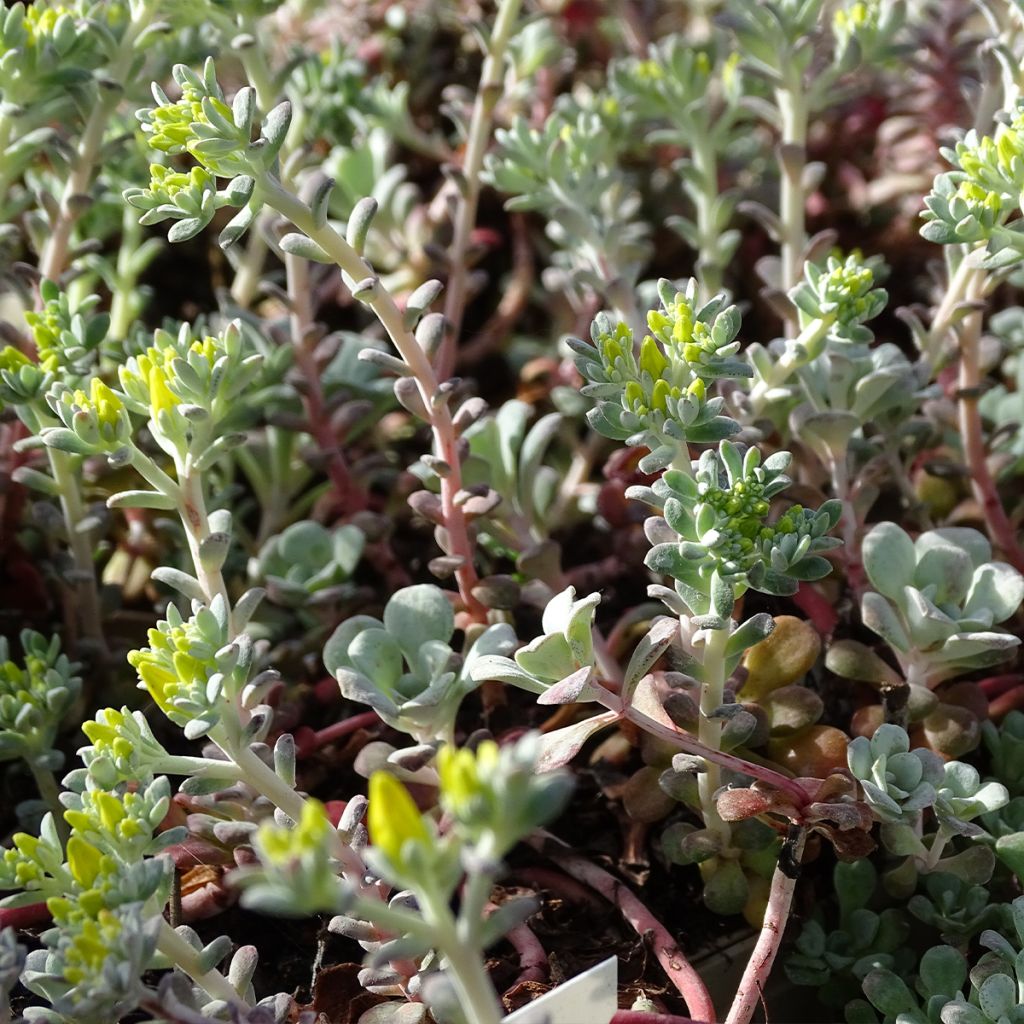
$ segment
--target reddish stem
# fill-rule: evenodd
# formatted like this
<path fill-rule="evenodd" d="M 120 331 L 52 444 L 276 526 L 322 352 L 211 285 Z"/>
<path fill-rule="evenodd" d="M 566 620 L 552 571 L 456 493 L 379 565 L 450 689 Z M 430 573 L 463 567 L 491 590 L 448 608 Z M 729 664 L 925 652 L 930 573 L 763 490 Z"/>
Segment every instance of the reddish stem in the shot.
<path fill-rule="evenodd" d="M 970 475 L 974 496 L 980 506 L 992 538 L 1010 563 L 1020 571 L 1024 571 L 1024 554 L 1018 542 L 1016 532 L 1003 507 L 988 465 L 979 402 L 981 377 L 980 358 L 980 338 L 982 326 L 982 312 L 972 311 L 963 320 L 960 333 L 959 418 L 966 465 Z M 976 302 L 982 298 L 984 290 L 984 277 L 977 271 L 967 287 L 967 300 Z"/>
<path fill-rule="evenodd" d="M 649 937 L 658 961 L 683 998 L 690 1013 L 695 1013 L 699 1019 L 711 1022 L 716 1020 L 715 1009 L 708 990 L 673 938 L 645 905 L 619 880 L 572 850 L 555 837 L 542 831 L 528 841 L 534 848 L 595 890 L 616 906 L 638 934 L 645 939 Z"/>
<path fill-rule="evenodd" d="M 318 749 L 361 728 L 374 726 L 381 723 L 376 711 L 368 711 L 343 720 L 316 731 L 305 728 L 297 729 L 294 734 L 298 758 L 304 758 L 310 756 Z"/>
<path fill-rule="evenodd" d="M 518 985 L 527 982 L 545 982 L 549 975 L 549 964 L 547 954 L 542 944 L 531 929 L 524 923 L 516 926 L 506 933 L 505 937 L 515 949 L 519 957 L 521 971 L 514 984 Z M 498 906 L 489 902 L 485 908 L 488 915 L 497 910 Z"/>
<path fill-rule="evenodd" d="M 799 829 L 792 840 L 792 850 L 783 849 L 784 856 L 788 854 L 791 870 L 784 870 L 782 859 L 774 873 L 767 907 L 760 934 L 737 991 L 735 999 L 726 1020 L 726 1024 L 748 1024 L 757 1006 L 763 999 L 763 992 L 778 953 L 789 917 L 806 835 L 803 829 Z"/>
<path fill-rule="evenodd" d="M 327 469 L 342 512 L 347 514 L 367 507 L 366 495 L 353 479 L 325 410 L 325 406 L 318 367 L 310 332 L 314 321 L 308 263 L 304 258 L 286 253 L 287 289 L 290 304 L 289 325 L 296 363 L 303 377 L 305 386 L 300 391 L 308 427 L 327 463 Z"/>
<path fill-rule="evenodd" d="M 801 582 L 796 593 L 791 598 L 793 602 L 800 610 L 806 614 L 817 631 L 825 637 L 831 636 L 837 626 L 839 618 L 835 609 L 816 586 L 807 582 Z"/>
<path fill-rule="evenodd" d="M 1011 673 L 985 678 L 976 684 L 983 694 L 991 700 L 1013 689 L 1024 682 L 1024 675 L 1017 673 Z"/>
<path fill-rule="evenodd" d="M 45 902 L 38 903 L 17 907 L 0 908 L 0 930 L 9 927 L 17 930 L 24 929 L 50 922 L 51 914 Z"/>
<path fill-rule="evenodd" d="M 804 808 L 811 802 L 808 794 L 799 782 L 767 767 L 709 747 L 684 731 L 662 724 L 631 706 L 624 707 L 618 695 L 599 685 L 594 685 L 597 701 L 610 710 L 632 722 L 645 731 L 677 746 L 685 752 L 699 756 L 729 770 L 758 779 L 789 794 L 798 810 Z"/>
<path fill-rule="evenodd" d="M 1010 711 L 1024 708 L 1024 685 L 1003 694 L 989 703 L 989 716 L 990 720 L 997 722 L 1006 716 Z"/>
<path fill-rule="evenodd" d="M 542 867 L 526 867 L 515 870 L 515 876 L 537 889 L 545 890 L 572 902 L 587 904 L 595 908 L 600 907 L 600 902 L 592 891 L 564 873 Z"/>

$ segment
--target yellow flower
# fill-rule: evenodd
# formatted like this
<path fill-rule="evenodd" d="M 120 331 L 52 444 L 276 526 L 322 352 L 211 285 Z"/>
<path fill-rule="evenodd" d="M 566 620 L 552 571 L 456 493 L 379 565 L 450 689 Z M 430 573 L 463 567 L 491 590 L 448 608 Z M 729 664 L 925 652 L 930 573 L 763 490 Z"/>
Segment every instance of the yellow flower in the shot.
<path fill-rule="evenodd" d="M 271 821 L 263 824 L 257 832 L 256 842 L 265 863 L 284 867 L 310 853 L 330 848 L 334 830 L 328 818 L 323 804 L 314 799 L 307 799 L 299 822 L 294 828 L 282 827 Z"/>
<path fill-rule="evenodd" d="M 71 874 L 75 881 L 84 888 L 90 888 L 99 874 L 102 862 L 102 855 L 100 850 L 77 835 L 73 835 L 68 841 L 67 848 L 68 866 Z"/>
<path fill-rule="evenodd" d="M 496 742 L 488 740 L 481 743 L 475 752 L 450 746 L 442 747 L 438 754 L 437 768 L 440 779 L 441 800 L 446 810 L 458 818 L 467 818 L 474 814 L 486 800 L 489 792 L 488 777 L 496 768 L 499 757 L 499 748 Z"/>
<path fill-rule="evenodd" d="M 368 826 L 373 844 L 384 852 L 393 863 L 400 866 L 403 862 L 403 851 L 407 843 L 430 844 L 430 834 L 424 820 L 406 787 L 392 775 L 384 771 L 376 771 L 370 777 L 369 790 Z"/>
<path fill-rule="evenodd" d="M 168 386 L 168 376 L 166 370 L 161 366 L 153 366 L 149 371 L 147 383 L 149 388 L 151 409 L 154 419 L 158 417 L 161 411 L 170 411 L 178 404 L 179 400 L 170 390 Z"/>

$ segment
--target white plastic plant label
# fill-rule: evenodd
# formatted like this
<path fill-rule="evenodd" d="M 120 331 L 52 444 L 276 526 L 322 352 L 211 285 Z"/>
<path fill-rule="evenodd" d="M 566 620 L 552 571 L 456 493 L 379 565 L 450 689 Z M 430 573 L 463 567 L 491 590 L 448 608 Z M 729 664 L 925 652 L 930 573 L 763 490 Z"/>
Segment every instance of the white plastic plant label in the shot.
<path fill-rule="evenodd" d="M 502 1024 L 609 1024 L 617 1009 L 617 957 L 612 957 L 600 963 L 504 1018 Z"/>

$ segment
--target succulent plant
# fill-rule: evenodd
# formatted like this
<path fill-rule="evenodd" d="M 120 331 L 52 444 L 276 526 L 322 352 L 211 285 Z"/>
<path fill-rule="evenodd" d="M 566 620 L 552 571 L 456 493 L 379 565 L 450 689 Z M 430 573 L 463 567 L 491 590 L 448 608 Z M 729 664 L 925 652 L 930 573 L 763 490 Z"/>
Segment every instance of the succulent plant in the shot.
<path fill-rule="evenodd" d="M 509 625 L 499 623 L 485 630 L 461 657 L 449 646 L 456 627 L 451 602 L 439 588 L 428 584 L 399 589 L 388 601 L 381 620 L 365 615 L 350 617 L 336 629 L 324 648 L 324 664 L 339 682 L 343 696 L 372 707 L 387 723 L 425 743 L 452 736 L 456 714 L 465 695 L 476 688 L 472 665 L 482 657 L 511 651 L 515 643 L 514 633 Z"/>
<path fill-rule="evenodd" d="M 252 581 L 266 587 L 269 601 L 291 607 L 299 607 L 310 602 L 327 599 L 338 593 L 338 588 L 349 580 L 361 556 L 365 542 L 364 534 L 354 525 L 344 525 L 331 532 L 319 523 L 308 519 L 292 524 L 279 534 L 270 537 L 250 563 L 249 571 Z"/>
<path fill-rule="evenodd" d="M 861 612 L 865 625 L 890 644 L 909 682 L 934 685 L 966 669 L 990 666 L 1007 659 L 1020 642 L 1019 638 L 996 627 L 1014 614 L 1024 597 L 1024 577 L 1009 564 L 992 560 L 992 548 L 985 536 L 971 529 L 951 527 L 923 532 L 915 541 L 895 523 L 879 523 L 866 534 L 863 545 L 864 568 L 874 589 L 863 596 Z"/>

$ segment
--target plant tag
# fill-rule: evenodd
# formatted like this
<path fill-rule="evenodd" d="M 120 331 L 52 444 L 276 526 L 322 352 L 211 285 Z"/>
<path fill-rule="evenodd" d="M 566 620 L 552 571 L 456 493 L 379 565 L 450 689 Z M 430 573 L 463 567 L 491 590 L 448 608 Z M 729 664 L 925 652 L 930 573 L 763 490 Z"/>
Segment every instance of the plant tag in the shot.
<path fill-rule="evenodd" d="M 617 993 L 617 957 L 611 957 L 556 988 L 504 1018 L 501 1024 L 609 1024 L 618 1008 Z"/>

